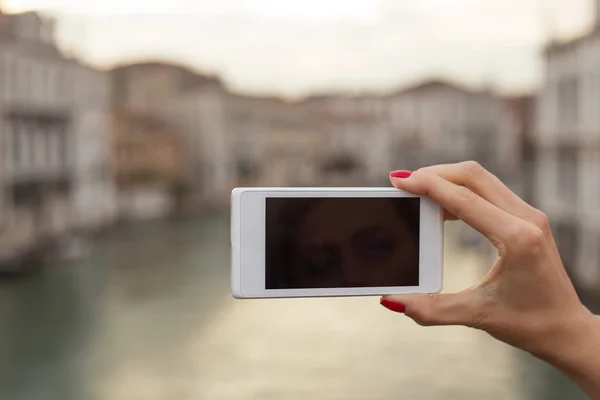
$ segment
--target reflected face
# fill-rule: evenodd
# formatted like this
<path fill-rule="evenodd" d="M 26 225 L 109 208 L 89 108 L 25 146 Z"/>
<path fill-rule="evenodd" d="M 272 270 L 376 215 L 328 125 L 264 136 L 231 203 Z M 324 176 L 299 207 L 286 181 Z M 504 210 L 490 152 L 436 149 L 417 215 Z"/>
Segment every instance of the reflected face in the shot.
<path fill-rule="evenodd" d="M 390 200 L 386 199 L 376 199 L 366 202 L 359 199 L 331 200 L 326 199 L 318 202 L 310 209 L 301 223 L 296 237 L 292 269 L 292 276 L 298 287 L 311 288 L 335 287 L 418 286 L 418 252 L 417 239 L 412 236 L 407 226 L 401 219 Z"/>

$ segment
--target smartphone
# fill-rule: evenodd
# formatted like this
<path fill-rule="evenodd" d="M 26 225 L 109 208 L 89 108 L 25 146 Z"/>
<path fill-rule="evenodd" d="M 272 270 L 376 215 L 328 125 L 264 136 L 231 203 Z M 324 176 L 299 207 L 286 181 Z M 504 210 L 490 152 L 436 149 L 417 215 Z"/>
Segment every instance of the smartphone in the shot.
<path fill-rule="evenodd" d="M 232 191 L 231 212 L 231 288 L 233 297 L 241 299 L 319 297 L 372 296 L 407 293 L 439 293 L 442 287 L 443 245 L 443 209 L 430 198 L 418 196 L 392 188 L 237 188 Z"/>

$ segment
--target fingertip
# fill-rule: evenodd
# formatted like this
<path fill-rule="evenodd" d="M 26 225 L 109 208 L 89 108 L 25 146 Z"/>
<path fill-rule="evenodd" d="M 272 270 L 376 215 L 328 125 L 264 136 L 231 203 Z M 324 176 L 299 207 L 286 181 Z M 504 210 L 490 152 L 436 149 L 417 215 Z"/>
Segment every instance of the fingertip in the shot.
<path fill-rule="evenodd" d="M 380 304 L 387 309 L 398 313 L 405 313 L 406 309 L 406 305 L 401 302 L 391 300 L 391 299 L 384 297 L 383 296 L 380 300 Z"/>
<path fill-rule="evenodd" d="M 390 182 L 393 187 L 399 190 L 407 190 L 408 185 L 406 184 L 408 183 L 405 179 L 401 179 L 395 178 L 390 175 Z"/>
<path fill-rule="evenodd" d="M 390 172 L 390 178 L 403 179 L 409 178 L 412 174 L 412 171 L 404 170 L 398 170 Z"/>

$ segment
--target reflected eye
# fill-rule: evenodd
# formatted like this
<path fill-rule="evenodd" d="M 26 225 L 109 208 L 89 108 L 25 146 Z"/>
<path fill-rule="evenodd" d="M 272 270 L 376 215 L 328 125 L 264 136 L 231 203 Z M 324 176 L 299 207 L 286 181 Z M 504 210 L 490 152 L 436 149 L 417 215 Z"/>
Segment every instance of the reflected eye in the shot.
<path fill-rule="evenodd" d="M 340 267 L 341 256 L 338 250 L 332 246 L 322 246 L 316 247 L 307 250 L 304 259 L 305 266 L 310 274 L 318 275 L 327 273 Z"/>
<path fill-rule="evenodd" d="M 364 259 L 368 261 L 376 261 L 387 258 L 393 253 L 394 249 L 394 243 L 392 239 L 386 236 L 380 236 L 366 239 L 359 243 L 358 250 L 359 255 Z"/>

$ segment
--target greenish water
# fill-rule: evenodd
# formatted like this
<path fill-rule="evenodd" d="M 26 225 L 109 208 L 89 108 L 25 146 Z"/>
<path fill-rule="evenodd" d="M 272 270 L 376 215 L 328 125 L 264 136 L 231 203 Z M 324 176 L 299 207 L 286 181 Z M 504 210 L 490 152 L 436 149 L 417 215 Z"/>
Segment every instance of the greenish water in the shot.
<path fill-rule="evenodd" d="M 0 283 L 0 399 L 55 400 L 290 399 L 578 399 L 585 397 L 559 374 L 542 363 L 479 332 L 457 327 L 425 329 L 380 307 L 377 298 L 273 300 L 241 301 L 229 297 L 229 228 L 228 212 L 185 221 L 146 223 L 118 230 L 97 241 L 91 261 L 76 265 L 54 266 L 35 278 Z M 470 285 L 485 273 L 485 257 L 457 249 L 449 233 L 447 242 L 445 288 L 453 291 Z"/>

